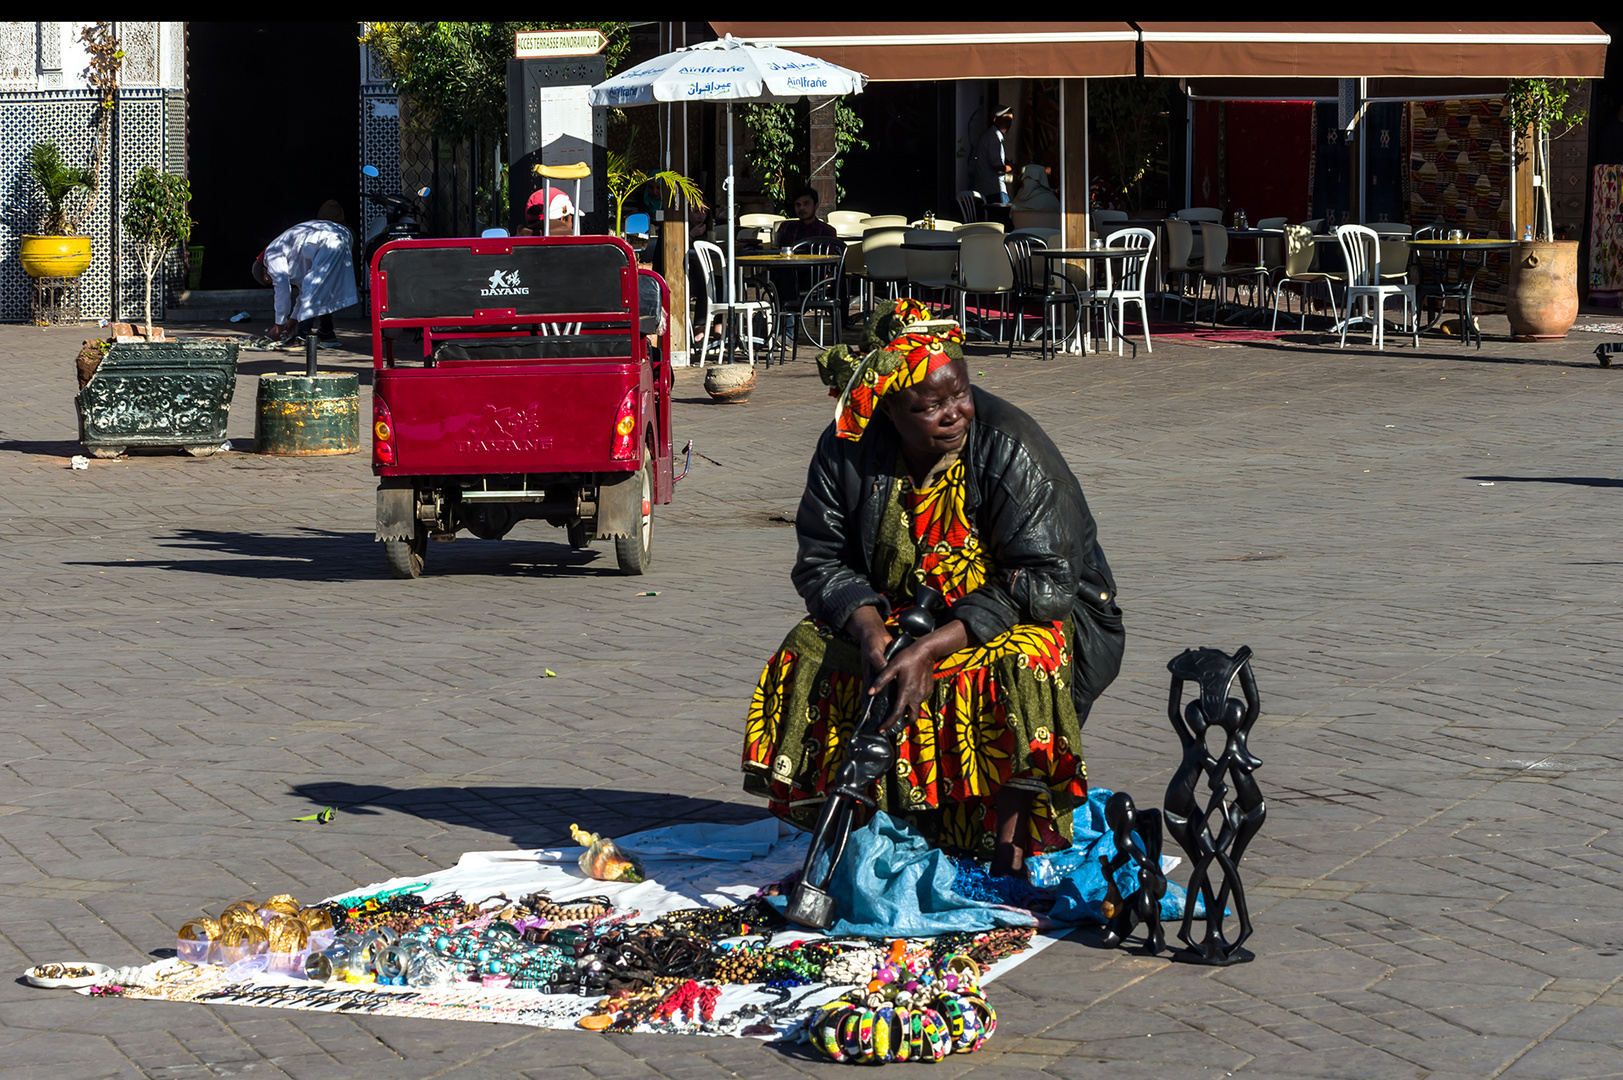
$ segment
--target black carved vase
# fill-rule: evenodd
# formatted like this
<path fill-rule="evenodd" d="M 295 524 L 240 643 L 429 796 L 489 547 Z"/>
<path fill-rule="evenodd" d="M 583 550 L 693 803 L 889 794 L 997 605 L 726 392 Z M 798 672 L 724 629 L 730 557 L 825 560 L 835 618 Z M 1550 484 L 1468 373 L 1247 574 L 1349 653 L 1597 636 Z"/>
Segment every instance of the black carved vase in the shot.
<path fill-rule="evenodd" d="M 117 457 L 131 446 L 180 448 L 198 457 L 213 453 L 225 441 L 227 420 L 236 385 L 237 343 L 224 340 L 124 342 L 112 344 L 76 397 L 80 441 L 94 457 Z"/>

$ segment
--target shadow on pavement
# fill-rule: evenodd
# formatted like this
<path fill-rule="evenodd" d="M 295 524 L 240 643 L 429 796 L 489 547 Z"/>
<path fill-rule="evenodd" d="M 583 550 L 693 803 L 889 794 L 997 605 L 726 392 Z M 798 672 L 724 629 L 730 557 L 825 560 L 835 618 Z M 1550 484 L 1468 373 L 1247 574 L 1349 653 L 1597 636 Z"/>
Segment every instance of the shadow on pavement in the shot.
<path fill-rule="evenodd" d="M 612 836 L 684 822 L 748 823 L 769 816 L 764 803 L 723 801 L 659 792 L 529 786 L 448 786 L 408 788 L 341 782 L 317 782 L 292 786 L 289 793 L 308 801 L 313 810 L 331 806 L 337 810 L 337 824 L 347 814 L 378 815 L 379 807 L 450 825 L 472 827 L 503 836 L 520 848 L 570 843 L 569 824 L 577 823 L 587 830 Z"/>
<path fill-rule="evenodd" d="M 93 567 L 149 568 L 281 581 L 338 582 L 389 578 L 382 547 L 368 532 L 339 532 L 306 527 L 295 536 L 197 529 L 181 530 L 162 545 L 197 553 L 197 557 L 139 560 L 80 561 L 67 564 Z M 483 541 L 463 535 L 455 544 L 430 543 L 425 577 L 491 576 L 496 577 L 620 576 L 609 548 L 596 546 L 577 551 L 564 544 L 525 540 Z"/>
<path fill-rule="evenodd" d="M 0 440 L 0 452 L 8 451 L 25 454 L 71 458 L 85 452 L 81 443 L 76 440 Z"/>
<path fill-rule="evenodd" d="M 1623 479 L 1599 477 L 1573 477 L 1551 476 L 1547 477 L 1491 475 L 1472 475 L 1464 479 L 1487 482 L 1563 484 L 1599 488 L 1610 488 L 1623 487 Z"/>

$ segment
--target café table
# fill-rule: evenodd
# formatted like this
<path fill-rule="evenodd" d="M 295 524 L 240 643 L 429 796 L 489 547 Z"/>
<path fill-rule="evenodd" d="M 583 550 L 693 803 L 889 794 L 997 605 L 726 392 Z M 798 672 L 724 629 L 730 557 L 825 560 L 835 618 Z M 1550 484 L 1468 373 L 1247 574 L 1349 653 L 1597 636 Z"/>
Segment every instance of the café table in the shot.
<path fill-rule="evenodd" d="M 1094 248 L 1058 248 L 1034 249 L 1032 253 L 1045 259 L 1049 264 L 1048 273 L 1053 274 L 1056 270 L 1051 264 L 1056 261 L 1086 261 L 1090 263 L 1129 258 L 1143 258 L 1146 252 L 1142 249 L 1098 247 Z M 1092 339 L 1087 321 L 1081 318 L 1081 297 L 1069 279 L 1064 279 L 1073 291 L 1072 299 L 1077 303 L 1078 311 L 1077 326 L 1066 331 L 1054 346 L 1057 354 L 1073 340 L 1078 338 L 1082 354 L 1086 354 L 1088 345 Z M 1044 358 L 1046 359 L 1048 343 L 1047 328 L 1045 319 L 1044 336 Z M 1113 318 L 1111 311 L 1107 306 L 1106 319 Z M 1115 326 L 1116 332 L 1121 333 L 1121 326 Z"/>
<path fill-rule="evenodd" d="M 837 266 L 843 262 L 842 256 L 831 254 L 794 253 L 780 252 L 762 252 L 738 256 L 736 261 L 742 266 L 759 268 L 767 270 L 800 270 L 823 266 Z M 806 290 L 796 317 L 803 323 L 808 305 L 816 294 L 816 282 L 812 288 Z M 774 310 L 773 324 L 775 328 L 782 313 L 777 310 L 777 289 L 774 283 L 772 290 Z"/>
<path fill-rule="evenodd" d="M 1428 255 L 1427 259 L 1417 259 L 1421 274 L 1418 297 L 1437 296 L 1442 301 L 1437 312 L 1428 322 L 1426 329 L 1430 330 L 1441 318 L 1448 299 L 1457 301 L 1461 309 L 1461 343 L 1468 346 L 1473 336 L 1480 350 L 1483 337 L 1475 325 L 1472 304 L 1475 277 L 1485 266 L 1488 252 L 1514 249 L 1515 242 L 1507 239 L 1445 239 L 1407 240 L 1410 249 L 1418 255 Z M 1472 254 L 1477 256 L 1475 264 L 1471 266 L 1469 258 Z"/>

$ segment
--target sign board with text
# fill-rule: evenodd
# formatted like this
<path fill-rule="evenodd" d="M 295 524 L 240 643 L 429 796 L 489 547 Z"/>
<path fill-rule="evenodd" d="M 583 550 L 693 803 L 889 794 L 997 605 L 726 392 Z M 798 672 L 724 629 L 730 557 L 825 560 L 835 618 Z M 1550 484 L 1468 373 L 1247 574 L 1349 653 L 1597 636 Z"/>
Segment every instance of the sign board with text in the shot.
<path fill-rule="evenodd" d="M 569 56 L 596 55 L 607 45 L 607 38 L 599 31 L 591 29 L 532 32 L 520 32 L 515 35 L 515 59 L 549 58 Z"/>
<path fill-rule="evenodd" d="M 605 230 L 604 201 L 598 194 L 606 172 L 606 110 L 590 106 L 590 88 L 605 79 L 606 62 L 601 55 L 580 55 L 508 60 L 507 81 L 508 94 L 510 230 L 515 231 L 524 224 L 524 209 L 529 196 L 545 184 L 532 173 L 535 165 L 565 166 L 587 161 L 593 175 L 580 183 L 578 212 L 584 217 L 582 233 Z M 555 186 L 574 197 L 574 182 L 554 182 Z"/>

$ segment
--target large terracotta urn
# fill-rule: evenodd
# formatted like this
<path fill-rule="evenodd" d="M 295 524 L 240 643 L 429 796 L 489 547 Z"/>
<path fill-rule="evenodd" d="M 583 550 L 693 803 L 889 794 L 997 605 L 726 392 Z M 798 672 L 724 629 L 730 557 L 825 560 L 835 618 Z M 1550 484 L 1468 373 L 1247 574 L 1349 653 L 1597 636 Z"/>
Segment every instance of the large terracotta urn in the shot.
<path fill-rule="evenodd" d="M 24 271 L 34 278 L 53 277 L 71 278 L 79 276 L 89 266 L 91 259 L 91 238 L 87 236 L 44 236 L 24 235 L 21 239 L 19 257 Z"/>
<path fill-rule="evenodd" d="M 1578 309 L 1576 266 L 1579 245 L 1577 241 L 1520 241 L 1514 249 L 1507 298 L 1506 312 L 1514 339 L 1520 341 L 1550 341 L 1563 339 L 1575 321 Z"/>

